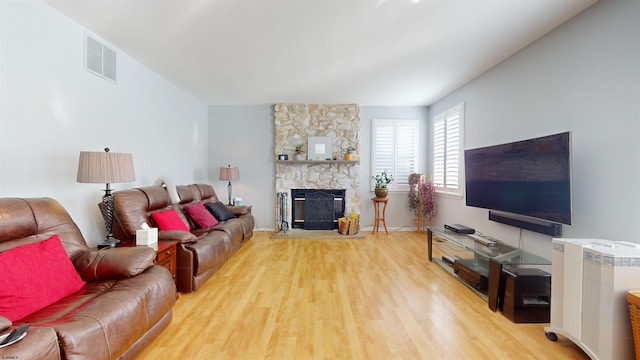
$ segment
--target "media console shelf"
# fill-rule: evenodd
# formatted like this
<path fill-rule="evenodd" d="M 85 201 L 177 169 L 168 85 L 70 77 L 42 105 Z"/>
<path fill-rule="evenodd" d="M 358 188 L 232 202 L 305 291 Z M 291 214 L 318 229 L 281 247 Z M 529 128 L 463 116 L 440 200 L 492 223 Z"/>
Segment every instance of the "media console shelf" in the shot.
<path fill-rule="evenodd" d="M 433 261 L 432 251 L 434 235 L 438 238 L 456 248 L 458 256 L 439 259 L 438 263 L 445 266 L 444 263 L 453 263 L 454 271 L 458 277 L 466 283 L 488 301 L 489 308 L 494 311 L 501 307 L 504 301 L 507 278 L 506 273 L 503 273 L 503 269 L 517 274 L 520 268 L 535 268 L 535 266 L 546 266 L 551 265 L 550 261 L 542 257 L 508 245 L 498 241 L 492 246 L 485 245 L 465 235 L 440 227 L 427 227 L 428 247 L 428 261 Z"/>

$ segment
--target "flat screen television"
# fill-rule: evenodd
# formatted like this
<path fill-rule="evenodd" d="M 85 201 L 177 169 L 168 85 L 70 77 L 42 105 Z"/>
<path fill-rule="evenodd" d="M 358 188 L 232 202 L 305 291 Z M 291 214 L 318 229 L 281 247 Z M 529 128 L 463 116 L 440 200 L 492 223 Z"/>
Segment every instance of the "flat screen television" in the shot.
<path fill-rule="evenodd" d="M 465 150 L 465 167 L 466 205 L 505 212 L 571 225 L 571 132 L 557 134 L 497 145 Z"/>

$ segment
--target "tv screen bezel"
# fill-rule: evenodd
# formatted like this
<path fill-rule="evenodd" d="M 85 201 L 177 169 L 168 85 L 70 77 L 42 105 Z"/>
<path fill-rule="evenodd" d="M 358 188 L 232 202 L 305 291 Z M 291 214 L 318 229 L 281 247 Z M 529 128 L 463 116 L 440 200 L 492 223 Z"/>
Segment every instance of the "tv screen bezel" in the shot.
<path fill-rule="evenodd" d="M 540 220 L 568 225 L 571 225 L 573 213 L 572 204 L 572 164 L 571 131 L 567 131 L 549 135 L 481 147 L 466 149 L 464 150 L 465 172 L 465 205 L 472 207 L 481 208 L 503 212 Z M 563 154 L 560 158 L 566 168 L 567 179 L 562 179 L 556 186 L 565 188 L 561 190 L 563 197 L 557 202 L 563 212 L 556 215 L 550 214 L 544 214 L 540 212 L 528 212 L 516 209 L 513 205 L 497 204 L 489 204 L 487 201 L 479 202 L 476 196 L 469 197 L 470 183 L 472 180 L 469 176 L 471 167 L 470 158 L 475 154 L 493 152 L 500 152 L 504 153 L 506 149 L 518 149 L 531 147 L 532 142 L 542 144 L 555 138 L 567 142 L 560 145 L 563 149 Z M 539 183 L 546 186 L 543 181 L 537 181 L 533 183 Z M 539 156 L 538 152 L 530 155 Z M 470 198 L 475 198 L 475 201 L 470 202 Z M 500 181 L 495 181 L 494 186 Z"/>

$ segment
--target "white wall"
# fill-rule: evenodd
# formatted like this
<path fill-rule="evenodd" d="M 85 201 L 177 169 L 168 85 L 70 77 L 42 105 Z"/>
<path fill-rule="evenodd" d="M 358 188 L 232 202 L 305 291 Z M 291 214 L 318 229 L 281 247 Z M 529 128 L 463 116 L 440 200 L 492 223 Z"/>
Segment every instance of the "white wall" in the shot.
<path fill-rule="evenodd" d="M 269 105 L 255 106 L 209 106 L 209 115 L 210 167 L 216 173 L 211 175 L 211 179 L 217 179 L 217 172 L 220 166 L 235 165 L 240 167 L 240 180 L 233 182 L 233 196 L 240 196 L 246 204 L 253 204 L 253 213 L 256 219 L 256 227 L 260 229 L 275 229 L 276 224 L 275 211 L 276 197 L 275 190 L 275 163 L 273 106 Z M 373 193 L 369 191 L 371 160 L 369 154 L 371 139 L 371 118 L 412 118 L 419 119 L 421 124 L 420 170 L 426 172 L 428 161 L 428 109 L 424 107 L 381 107 L 361 106 L 362 135 L 360 147 L 361 213 L 361 227 L 370 227 L 373 223 L 373 206 L 371 200 Z M 415 222 L 411 221 L 413 217 L 407 206 L 407 192 L 390 194 L 386 215 L 388 227 L 401 228 L 415 228 Z M 226 201 L 226 182 L 212 181 L 221 200 Z"/>
<path fill-rule="evenodd" d="M 70 213 L 91 245 L 100 241 L 104 235 L 104 224 L 96 204 L 102 199 L 104 184 L 82 184 L 75 182 L 79 151 L 99 151 L 110 146 L 112 152 L 132 152 L 136 173 L 136 183 L 113 184 L 114 190 L 151 184 L 158 176 L 171 176 L 176 183 L 209 182 L 208 174 L 207 106 L 118 50 L 118 84 L 113 84 L 83 69 L 84 29 L 41 1 L 0 1 L 0 196 L 33 197 L 46 196 L 56 198 Z"/>
<path fill-rule="evenodd" d="M 460 102 L 465 102 L 465 148 L 472 148 L 556 133 L 567 130 L 572 132 L 573 176 L 572 180 L 573 212 L 573 226 L 563 226 L 563 237 L 600 238 L 640 242 L 635 226 L 640 218 L 640 193 L 637 189 L 640 179 L 640 144 L 638 135 L 640 131 L 640 41 L 640 3 L 636 0 L 610 0 L 600 2 L 496 67 L 432 106 L 430 114 L 436 114 Z M 462 223 L 514 244 L 518 244 L 519 229 L 487 220 L 487 210 L 466 207 L 464 200 L 437 198 L 440 212 L 436 219 L 437 223 Z M 552 241 L 548 236 L 523 231 L 523 247 L 550 259 Z"/>

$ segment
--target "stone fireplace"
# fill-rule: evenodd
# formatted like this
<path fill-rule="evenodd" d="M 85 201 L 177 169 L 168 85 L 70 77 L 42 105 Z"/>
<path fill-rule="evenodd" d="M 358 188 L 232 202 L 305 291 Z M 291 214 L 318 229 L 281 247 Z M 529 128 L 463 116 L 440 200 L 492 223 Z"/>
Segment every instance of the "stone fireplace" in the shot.
<path fill-rule="evenodd" d="M 275 193 L 285 192 L 292 195 L 291 191 L 295 189 L 328 190 L 331 195 L 336 190 L 343 190 L 340 209 L 334 210 L 332 216 L 349 214 L 353 211 L 359 214 L 360 192 L 360 161 L 343 161 L 342 149 L 352 144 L 356 149 L 356 155 L 359 151 L 361 127 L 359 105 L 277 104 L 274 108 L 275 128 L 275 159 L 278 159 L 278 154 L 288 154 L 290 160 L 276 160 L 276 170 Z M 295 161 L 293 156 L 296 145 L 302 144 L 305 150 L 309 141 L 309 137 L 332 137 L 331 151 L 333 160 L 311 161 L 307 160 Z M 306 228 L 292 217 L 294 209 L 298 209 L 293 196 L 290 196 L 286 209 L 286 218 L 292 228 Z M 316 204 L 331 203 L 328 198 L 313 199 Z M 278 213 L 279 204 L 274 204 L 276 223 L 279 224 Z M 337 201 L 333 198 L 333 205 Z"/>

